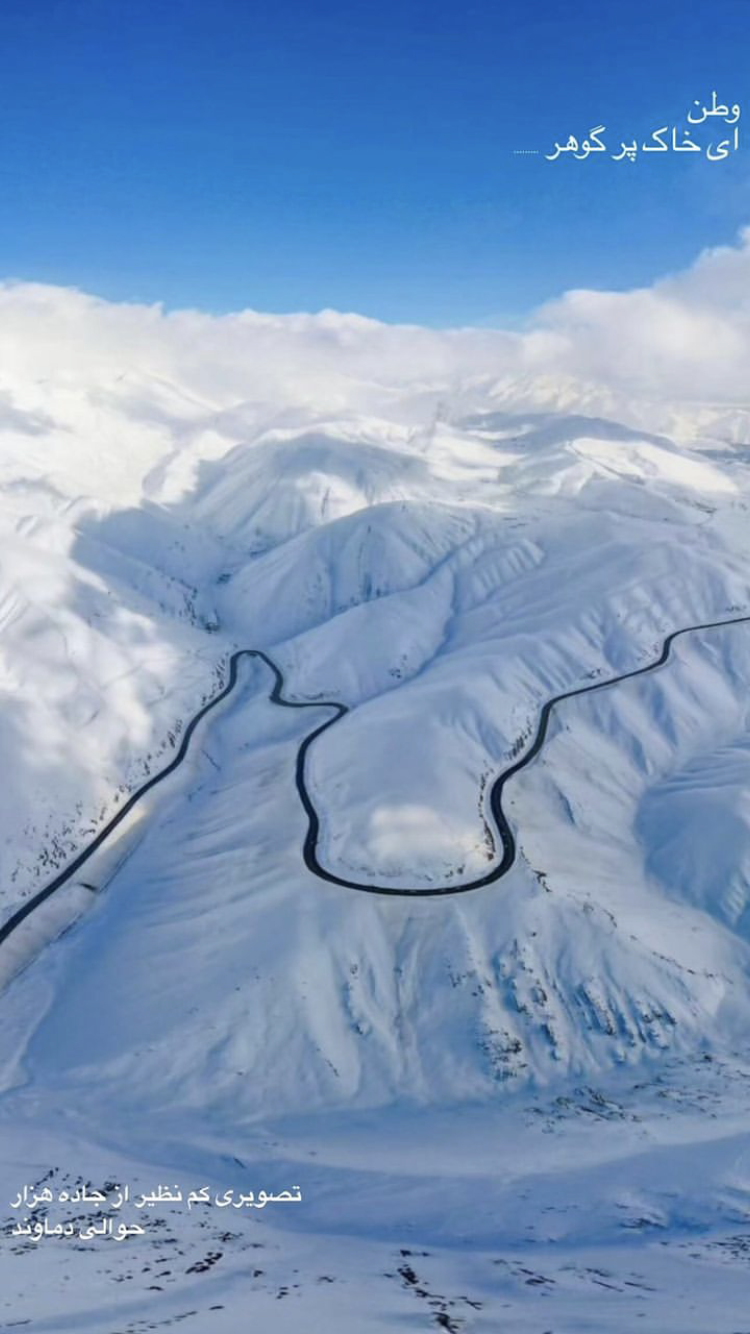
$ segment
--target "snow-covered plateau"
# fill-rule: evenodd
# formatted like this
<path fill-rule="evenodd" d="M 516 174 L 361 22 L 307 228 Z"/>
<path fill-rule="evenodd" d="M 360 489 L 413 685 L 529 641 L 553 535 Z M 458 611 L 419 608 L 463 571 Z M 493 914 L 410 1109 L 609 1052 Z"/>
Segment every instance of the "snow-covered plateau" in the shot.
<path fill-rule="evenodd" d="M 520 333 L 392 327 L 351 315 L 218 317 L 107 303 L 70 290 L 24 284 L 0 286 L 0 926 L 83 850 L 143 782 L 169 764 L 191 719 L 223 686 L 235 650 L 261 648 L 283 673 L 285 697 L 321 708 L 279 709 L 265 662 L 244 659 L 235 689 L 196 729 L 185 760 L 61 889 L 0 944 L 0 1329 L 128 1334 L 178 1325 L 188 1333 L 399 1331 L 726 1334 L 750 1329 L 750 622 L 750 327 L 750 233 L 647 291 L 567 294 Z M 215 1190 L 300 1187 L 301 1202 L 263 1212 L 152 1209 L 146 1236 L 123 1240 L 17 1235 L 12 1199 L 25 1183 L 71 1189 L 76 1180 Z M 681 636 L 661 667 L 558 704 L 539 755 L 506 784 L 503 800 L 517 859 L 503 878 L 467 894 L 414 895 L 483 877 L 504 852 L 489 800 L 494 779 L 528 748 L 547 699 L 654 663 L 673 630 L 736 621 Z M 294 782 L 300 743 L 331 715 L 326 700 L 349 710 L 309 747 L 305 778 L 320 819 L 319 861 L 358 890 L 322 881 L 302 861 L 308 819 Z"/>

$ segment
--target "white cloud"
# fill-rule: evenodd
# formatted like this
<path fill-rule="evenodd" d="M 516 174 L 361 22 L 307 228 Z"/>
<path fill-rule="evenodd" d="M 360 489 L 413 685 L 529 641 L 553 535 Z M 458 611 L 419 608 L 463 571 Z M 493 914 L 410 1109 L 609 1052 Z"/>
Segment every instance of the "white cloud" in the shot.
<path fill-rule="evenodd" d="M 713 248 L 702 253 L 691 268 L 657 281 L 652 287 L 623 292 L 572 291 L 539 310 L 534 324 L 554 335 L 533 359 L 541 370 L 546 359 L 554 363 L 554 369 L 620 390 L 629 389 L 643 397 L 686 401 L 708 400 L 748 402 L 747 370 L 750 363 L 750 227 L 742 230 L 736 246 Z"/>
<path fill-rule="evenodd" d="M 571 407 L 571 381 L 623 398 L 689 403 L 697 400 L 746 403 L 750 348 L 750 228 L 746 228 L 735 245 L 706 250 L 688 270 L 658 280 L 650 287 L 624 292 L 574 290 L 540 308 L 523 333 L 483 329 L 440 330 L 383 324 L 360 316 L 331 312 L 278 316 L 246 311 L 217 317 L 190 310 L 167 312 L 159 306 L 107 302 L 71 289 L 16 282 L 0 284 L 0 359 L 3 387 L 8 387 L 41 409 L 43 397 L 30 391 L 43 380 L 68 387 L 116 382 L 122 375 L 160 377 L 205 400 L 206 407 L 223 409 L 244 399 L 315 406 L 317 410 L 363 409 L 378 401 L 379 411 L 391 393 L 447 393 L 480 381 L 539 381 L 540 376 L 568 382 L 567 408 Z"/>

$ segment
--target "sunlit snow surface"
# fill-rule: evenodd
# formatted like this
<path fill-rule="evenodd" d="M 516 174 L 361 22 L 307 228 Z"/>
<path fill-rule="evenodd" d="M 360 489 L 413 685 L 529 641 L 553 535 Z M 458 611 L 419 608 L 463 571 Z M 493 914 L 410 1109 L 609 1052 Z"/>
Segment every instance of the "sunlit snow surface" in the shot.
<path fill-rule="evenodd" d="M 0 1327 L 134 1334 L 175 1324 L 187 1331 L 303 1330 L 662 1331 L 726 1334 L 749 1327 L 750 1205 L 748 932 L 750 928 L 750 624 L 683 637 L 658 672 L 559 706 L 542 757 L 510 783 L 503 800 L 518 840 L 518 861 L 503 881 L 459 898 L 384 899 L 322 883 L 301 862 L 306 820 L 293 785 L 298 744 L 328 714 L 271 705 L 269 669 L 245 662 L 236 692 L 198 731 L 186 765 L 150 798 L 123 838 L 63 891 L 1 953 L 0 1022 Z M 307 778 L 321 816 L 320 860 L 346 878 L 396 886 L 460 885 L 499 858 L 486 800 L 493 777 L 522 751 L 549 696 L 647 664 L 672 629 L 750 612 L 750 413 L 736 403 L 628 396 L 621 387 L 508 366 L 508 336 L 392 331 L 354 317 L 167 317 L 44 289 L 9 289 L 0 305 L 13 329 L 0 396 L 0 597 L 0 921 L 80 849 L 143 778 L 168 762 L 187 720 L 218 687 L 230 652 L 259 646 L 281 666 L 289 698 L 341 700 L 351 711 L 312 747 Z M 55 1179 L 302 1188 L 302 1204 L 235 1219 L 167 1213 L 147 1237 L 124 1244 L 13 1240 L 10 1198 L 54 1168 Z"/>

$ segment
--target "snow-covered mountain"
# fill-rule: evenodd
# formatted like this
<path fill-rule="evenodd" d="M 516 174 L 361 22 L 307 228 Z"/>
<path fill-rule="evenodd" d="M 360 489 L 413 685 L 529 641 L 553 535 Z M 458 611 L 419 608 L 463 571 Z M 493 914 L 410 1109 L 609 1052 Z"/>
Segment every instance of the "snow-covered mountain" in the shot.
<path fill-rule="evenodd" d="M 288 699 L 341 701 L 349 712 L 311 747 L 306 777 L 321 819 L 320 861 L 343 879 L 407 889 L 457 885 L 481 875 L 502 856 L 488 802 L 492 779 L 527 747 L 546 699 L 654 662 L 671 630 L 750 614 L 750 412 L 727 373 L 728 333 L 706 398 L 679 392 L 666 351 L 659 399 L 647 347 L 644 368 L 605 376 L 597 357 L 578 368 L 563 303 L 544 326 L 520 335 L 392 329 L 354 317 L 169 316 L 43 288 L 5 287 L 0 304 L 5 369 L 0 387 L 0 751 L 7 780 L 0 818 L 0 920 L 4 920 L 96 833 L 145 777 L 169 762 L 188 720 L 219 687 L 234 649 L 262 648 L 283 672 Z M 298 746 L 331 710 L 281 710 L 268 700 L 273 679 L 261 661 L 241 665 L 238 690 L 199 727 L 184 767 L 157 789 L 120 846 L 96 854 L 77 881 L 27 920 L 21 942 L 5 941 L 0 1032 L 4 1116 L 44 1105 L 43 1124 L 73 1115 L 78 1136 L 105 1125 L 110 1149 L 215 1173 L 217 1144 L 296 1113 L 392 1117 L 472 1105 L 478 1117 L 577 1085 L 630 1079 L 707 1056 L 730 1067 L 750 1020 L 750 817 L 747 744 L 750 623 L 684 635 L 658 670 L 558 706 L 542 754 L 509 784 L 504 802 L 519 847 L 515 866 L 497 883 L 458 897 L 379 897 L 320 881 L 301 860 L 307 820 L 293 783 Z M 688 274 L 680 292 L 652 292 L 651 302 L 705 300 Z"/>

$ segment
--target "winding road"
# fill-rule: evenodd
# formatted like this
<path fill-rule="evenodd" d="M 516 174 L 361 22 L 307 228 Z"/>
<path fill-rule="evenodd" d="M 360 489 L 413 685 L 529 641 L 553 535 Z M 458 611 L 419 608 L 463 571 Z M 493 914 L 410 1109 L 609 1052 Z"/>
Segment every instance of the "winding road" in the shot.
<path fill-rule="evenodd" d="M 223 688 L 195 714 L 186 727 L 175 755 L 168 765 L 141 785 L 88 845 L 52 881 L 30 898 L 0 926 L 0 944 L 6 940 L 35 909 L 73 878 L 147 793 L 177 769 L 186 757 L 192 737 L 201 720 L 231 694 L 237 684 L 239 663 L 245 658 L 261 659 L 274 676 L 269 702 L 290 709 L 331 709 L 333 715 L 308 734 L 298 747 L 294 782 L 309 823 L 301 852 L 307 868 L 320 879 L 345 888 L 373 894 L 403 897 L 435 897 L 464 893 L 495 883 L 508 873 L 516 859 L 516 840 L 502 807 L 503 792 L 508 781 L 532 762 L 544 745 L 552 712 L 563 701 L 612 687 L 624 681 L 650 673 L 668 662 L 672 644 L 683 635 L 750 622 L 749 614 L 681 628 L 667 635 L 658 658 L 642 667 L 556 695 L 542 706 L 535 736 L 522 756 L 498 775 L 490 789 L 490 808 L 503 851 L 501 861 L 485 874 L 466 883 L 447 886 L 405 888 L 356 882 L 331 872 L 318 860 L 319 818 L 306 783 L 305 767 L 308 751 L 317 738 L 349 712 L 348 706 L 334 701 L 294 701 L 283 697 L 284 678 L 280 669 L 266 653 L 259 649 L 241 649 L 231 654 L 227 679 Z"/>

